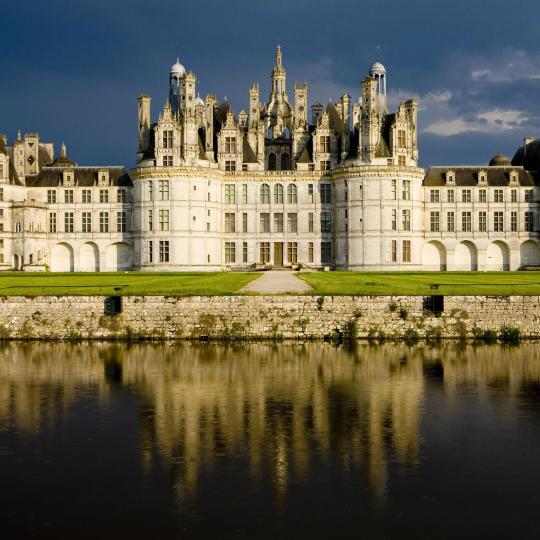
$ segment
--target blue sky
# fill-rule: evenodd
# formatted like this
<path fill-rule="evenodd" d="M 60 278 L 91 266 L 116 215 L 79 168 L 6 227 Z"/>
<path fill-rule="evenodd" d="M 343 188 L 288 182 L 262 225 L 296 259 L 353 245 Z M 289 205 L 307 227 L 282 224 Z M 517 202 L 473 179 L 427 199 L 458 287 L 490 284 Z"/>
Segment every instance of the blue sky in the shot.
<path fill-rule="evenodd" d="M 142 92 L 152 96 L 152 114 L 155 119 L 167 96 L 169 68 L 179 54 L 182 63 L 198 76 L 201 96 L 212 93 L 229 99 L 236 113 L 247 106 L 249 82 L 259 81 L 263 100 L 267 98 L 276 42 L 282 43 L 290 98 L 294 81 L 308 82 L 310 102 L 336 100 L 345 92 L 358 99 L 361 81 L 381 46 L 382 60 L 388 71 L 388 89 L 391 105 L 409 97 L 416 97 L 420 103 L 419 124 L 420 157 L 422 165 L 486 163 L 497 151 L 512 155 L 525 136 L 540 137 L 540 30 L 536 2 L 529 0 L 424 0 L 334 1 L 304 0 L 237 0 L 196 2 L 181 0 L 29 0 L 2 5 L 0 32 L 3 44 L 0 81 L 0 131 L 12 140 L 18 131 L 38 131 L 44 140 L 67 144 L 70 156 L 81 164 L 134 164 L 136 145 L 136 96 Z"/>

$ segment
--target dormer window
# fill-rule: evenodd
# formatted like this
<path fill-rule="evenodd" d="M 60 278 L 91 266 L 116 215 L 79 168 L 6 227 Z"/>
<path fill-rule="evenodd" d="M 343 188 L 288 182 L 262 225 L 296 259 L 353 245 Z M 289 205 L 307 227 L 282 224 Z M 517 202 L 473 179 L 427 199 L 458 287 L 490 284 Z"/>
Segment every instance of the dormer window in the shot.
<path fill-rule="evenodd" d="M 163 131 L 163 148 L 168 149 L 174 148 L 173 147 L 173 131 L 171 130 L 167 130 Z"/>
<path fill-rule="evenodd" d="M 234 137 L 225 137 L 225 153 L 232 154 L 236 153 L 236 138 Z"/>
<path fill-rule="evenodd" d="M 511 171 L 510 174 L 510 184 L 514 184 L 514 185 L 518 184 L 518 172 L 516 171 Z"/>
<path fill-rule="evenodd" d="M 109 171 L 107 170 L 102 170 L 98 171 L 98 184 L 101 186 L 108 186 L 109 184 Z"/>
<path fill-rule="evenodd" d="M 455 172 L 453 171 L 447 171 L 446 174 L 446 183 L 449 184 L 455 184 Z"/>
<path fill-rule="evenodd" d="M 71 171 L 65 171 L 63 174 L 63 184 L 66 185 L 70 186 L 74 185 L 74 173 Z"/>
<path fill-rule="evenodd" d="M 487 183 L 487 175 L 486 171 L 482 171 L 484 170 L 478 172 L 478 183 L 484 185 Z"/>

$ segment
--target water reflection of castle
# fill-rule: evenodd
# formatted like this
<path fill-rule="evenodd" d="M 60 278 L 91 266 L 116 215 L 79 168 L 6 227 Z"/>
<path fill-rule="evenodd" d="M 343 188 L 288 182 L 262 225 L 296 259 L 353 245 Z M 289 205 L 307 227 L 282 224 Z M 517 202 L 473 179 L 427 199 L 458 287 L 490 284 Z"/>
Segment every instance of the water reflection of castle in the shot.
<path fill-rule="evenodd" d="M 390 462 L 397 462 L 401 466 L 414 466 L 420 459 L 420 424 L 426 380 L 439 378 L 447 394 L 455 393 L 462 384 L 474 384 L 480 393 L 503 388 L 508 397 L 516 396 L 524 385 L 540 383 L 540 349 L 534 345 L 524 345 L 516 349 L 489 347 L 459 349 L 454 345 L 436 349 L 421 347 L 410 349 L 397 344 L 374 347 L 361 346 L 349 351 L 329 345 L 249 345 L 236 347 L 187 345 L 183 346 L 151 345 L 128 347 L 106 344 L 72 346 L 68 345 L 25 345 L 9 344 L 0 349 L 0 425 L 13 422 L 19 430 L 37 432 L 43 424 L 53 423 L 66 414 L 81 389 L 94 391 L 95 396 L 104 401 L 109 400 L 112 386 L 134 390 L 140 398 L 141 453 L 143 466 L 151 469 L 156 453 L 171 466 L 179 492 L 188 494 L 194 491 L 200 478 L 231 456 L 241 456 L 248 461 L 251 479 L 271 478 L 278 499 L 283 498 L 291 482 L 300 482 L 309 475 L 316 463 L 334 460 L 346 474 L 363 473 L 374 496 L 384 495 Z"/>

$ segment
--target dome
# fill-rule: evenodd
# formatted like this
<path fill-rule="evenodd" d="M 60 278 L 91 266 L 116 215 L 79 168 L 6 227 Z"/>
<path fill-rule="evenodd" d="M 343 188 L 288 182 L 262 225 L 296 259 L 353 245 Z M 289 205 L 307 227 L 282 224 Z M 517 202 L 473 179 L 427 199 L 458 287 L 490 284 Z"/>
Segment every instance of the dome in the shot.
<path fill-rule="evenodd" d="M 186 71 L 183 65 L 179 62 L 179 58 L 178 57 L 176 62 L 171 68 L 170 74 L 180 76 L 184 75 Z"/>
<path fill-rule="evenodd" d="M 195 101 L 195 105 L 198 106 L 198 105 L 205 106 L 205 103 L 201 97 L 197 93 L 197 97 Z"/>
<path fill-rule="evenodd" d="M 370 75 L 381 74 L 386 74 L 386 70 L 384 66 L 380 62 L 376 61 L 371 67 L 369 71 Z"/>
<path fill-rule="evenodd" d="M 489 165 L 490 166 L 510 166 L 511 164 L 509 158 L 499 153 L 490 160 Z"/>
<path fill-rule="evenodd" d="M 520 166 L 529 171 L 540 171 L 540 139 L 532 140 L 528 139 L 517 151 L 512 160 L 512 166 Z"/>

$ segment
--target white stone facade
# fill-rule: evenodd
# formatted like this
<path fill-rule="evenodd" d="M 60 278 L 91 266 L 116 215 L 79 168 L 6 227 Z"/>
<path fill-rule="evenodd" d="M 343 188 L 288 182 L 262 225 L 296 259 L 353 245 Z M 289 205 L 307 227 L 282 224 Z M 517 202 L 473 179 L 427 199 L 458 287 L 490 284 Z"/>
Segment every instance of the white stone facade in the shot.
<path fill-rule="evenodd" d="M 259 84 L 249 86 L 249 110 L 234 115 L 228 102 L 209 95 L 203 100 L 197 94 L 197 77 L 178 62 L 171 68 L 169 98 L 156 123 L 152 122 L 149 96 L 138 97 L 139 143 L 136 167 L 129 174 L 119 167 L 79 167 L 67 158 L 65 147 L 55 160 L 52 144 L 42 144 L 36 134 L 21 135 L 9 147 L 5 138 L 0 139 L 1 224 L 0 269 L 76 271 L 137 270 L 219 270 L 276 267 L 301 267 L 359 270 L 503 270 L 540 265 L 538 209 L 540 156 L 540 141 L 527 141 L 511 162 L 499 155 L 486 167 L 435 167 L 426 172 L 418 166 L 417 105 L 414 100 L 405 101 L 390 115 L 386 101 L 387 72 L 378 61 L 362 82 L 360 99 L 354 103 L 348 94 L 324 107 L 315 102 L 308 117 L 308 84 L 294 84 L 294 103 L 289 102 L 281 48 L 277 49 L 269 100 L 261 104 Z"/>

